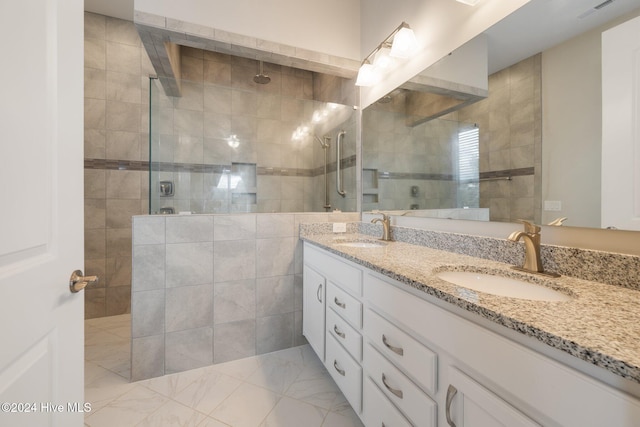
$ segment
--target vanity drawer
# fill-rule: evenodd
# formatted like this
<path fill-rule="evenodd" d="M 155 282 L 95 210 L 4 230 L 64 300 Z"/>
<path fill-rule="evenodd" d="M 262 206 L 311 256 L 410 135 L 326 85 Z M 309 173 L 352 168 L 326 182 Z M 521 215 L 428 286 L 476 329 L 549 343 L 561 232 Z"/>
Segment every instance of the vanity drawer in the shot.
<path fill-rule="evenodd" d="M 428 393 L 433 396 L 437 390 L 437 355 L 422 344 L 378 314 L 368 308 L 364 314 L 364 333 L 368 338 L 379 350 L 386 357 L 402 370 L 410 374 L 413 380 Z"/>
<path fill-rule="evenodd" d="M 349 322 L 358 329 L 362 329 L 362 303 L 358 300 L 337 286 L 332 282 L 328 282 L 327 287 L 327 306 L 333 309 L 343 318 Z"/>
<path fill-rule="evenodd" d="M 366 377 L 364 381 L 363 390 L 363 421 L 366 426 L 375 427 L 413 427 L 406 419 L 378 388 L 371 378 Z"/>
<path fill-rule="evenodd" d="M 410 420 L 413 425 L 427 427 L 436 425 L 436 403 L 432 400 L 417 386 L 372 346 L 369 344 L 365 346 L 364 355 L 364 366 L 366 374 L 373 379 L 385 396 Z"/>
<path fill-rule="evenodd" d="M 325 366 L 351 406 L 358 415 L 361 411 L 362 403 L 362 368 L 347 352 L 336 340 L 330 333 L 326 333 L 326 351 Z"/>
<path fill-rule="evenodd" d="M 356 296 L 362 296 L 362 271 L 358 268 L 343 261 L 322 250 L 307 243 L 304 244 L 304 257 L 305 263 L 312 265 L 324 274 L 327 278 L 343 287 Z"/>
<path fill-rule="evenodd" d="M 331 309 L 326 310 L 326 325 L 327 331 L 336 338 L 336 339 L 358 362 L 362 360 L 362 335 L 352 327 L 343 319 Z"/>

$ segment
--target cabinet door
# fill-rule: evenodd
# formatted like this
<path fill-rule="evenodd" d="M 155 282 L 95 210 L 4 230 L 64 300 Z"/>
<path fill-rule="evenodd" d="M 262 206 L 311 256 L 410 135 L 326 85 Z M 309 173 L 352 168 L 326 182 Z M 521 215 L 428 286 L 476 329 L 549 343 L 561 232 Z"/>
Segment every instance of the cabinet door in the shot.
<path fill-rule="evenodd" d="M 521 413 L 499 397 L 460 371 L 454 368 L 450 368 L 449 373 L 450 384 L 447 390 L 445 406 L 445 414 L 449 427 L 494 427 L 498 426 L 511 427 L 531 427 L 539 425 Z"/>
<path fill-rule="evenodd" d="M 325 307 L 326 281 L 323 276 L 305 264 L 303 272 L 303 334 L 320 359 L 324 362 L 325 358 Z"/>

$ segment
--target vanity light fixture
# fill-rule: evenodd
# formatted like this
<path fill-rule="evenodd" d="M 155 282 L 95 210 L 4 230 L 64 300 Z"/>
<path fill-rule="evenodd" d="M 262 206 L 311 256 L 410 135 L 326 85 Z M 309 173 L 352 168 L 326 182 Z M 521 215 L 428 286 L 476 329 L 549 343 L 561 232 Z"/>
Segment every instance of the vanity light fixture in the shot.
<path fill-rule="evenodd" d="M 461 3 L 463 3 L 471 6 L 475 6 L 480 0 L 455 0 Z"/>
<path fill-rule="evenodd" d="M 371 86 L 377 84 L 381 77 L 381 69 L 390 68 L 394 58 L 401 58 L 405 59 L 410 57 L 417 52 L 419 47 L 415 35 L 413 31 L 406 22 L 402 22 L 392 33 L 369 54 L 362 62 L 355 84 L 358 86 Z M 371 58 L 374 58 L 372 63 Z"/>

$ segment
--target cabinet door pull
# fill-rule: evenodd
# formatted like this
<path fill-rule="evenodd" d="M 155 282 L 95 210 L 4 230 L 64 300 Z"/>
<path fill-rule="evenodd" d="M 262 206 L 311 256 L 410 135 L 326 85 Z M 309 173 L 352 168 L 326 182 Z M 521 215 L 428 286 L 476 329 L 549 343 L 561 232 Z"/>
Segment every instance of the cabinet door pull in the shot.
<path fill-rule="evenodd" d="M 385 335 L 383 333 L 382 337 L 382 341 L 385 346 L 395 353 L 401 356 L 403 356 L 403 348 L 393 346 L 388 343 Z"/>
<path fill-rule="evenodd" d="M 457 393 L 457 390 L 453 385 L 449 385 L 446 396 L 446 404 L 445 413 L 447 422 L 450 427 L 456 427 L 456 425 L 453 421 L 451 417 L 451 406 L 453 399 Z"/>
<path fill-rule="evenodd" d="M 317 298 L 320 303 L 322 303 L 322 293 L 321 295 L 322 289 L 323 284 L 319 284 L 317 291 Z"/>
<path fill-rule="evenodd" d="M 339 337 L 344 339 L 346 335 L 345 334 L 345 333 L 340 331 L 337 326 L 338 325 L 334 325 L 334 331 Z"/>
<path fill-rule="evenodd" d="M 341 376 L 345 376 L 345 372 L 344 370 L 339 368 L 338 365 L 337 360 L 334 359 L 334 363 L 333 365 L 335 369 Z"/>
<path fill-rule="evenodd" d="M 344 309 L 346 308 L 346 303 L 343 303 L 339 301 L 337 297 L 334 298 L 334 303 L 338 306 Z"/>
<path fill-rule="evenodd" d="M 382 381 L 385 387 L 393 394 L 401 399 L 403 398 L 403 394 L 402 390 L 395 389 L 388 385 L 387 380 L 386 382 L 386 377 L 384 373 L 382 373 Z"/>

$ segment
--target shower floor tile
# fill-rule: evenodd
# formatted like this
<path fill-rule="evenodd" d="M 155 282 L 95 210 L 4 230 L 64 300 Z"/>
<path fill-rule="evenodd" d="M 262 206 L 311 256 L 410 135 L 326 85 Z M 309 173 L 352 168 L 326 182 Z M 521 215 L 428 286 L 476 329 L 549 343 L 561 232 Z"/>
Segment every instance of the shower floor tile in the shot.
<path fill-rule="evenodd" d="M 283 427 L 303 425 L 322 427 L 364 427 L 309 346 L 298 347 L 133 383 L 129 382 L 130 370 L 130 314 L 85 320 L 85 400 L 92 404 L 92 412 L 85 414 L 85 427 L 116 426 L 123 427 L 133 426 L 253 427 Z"/>

